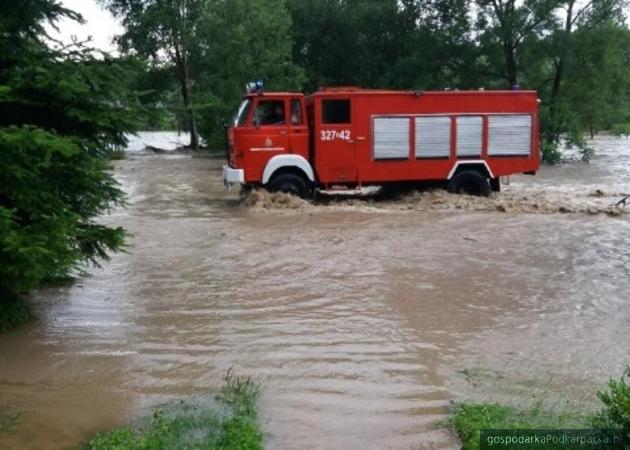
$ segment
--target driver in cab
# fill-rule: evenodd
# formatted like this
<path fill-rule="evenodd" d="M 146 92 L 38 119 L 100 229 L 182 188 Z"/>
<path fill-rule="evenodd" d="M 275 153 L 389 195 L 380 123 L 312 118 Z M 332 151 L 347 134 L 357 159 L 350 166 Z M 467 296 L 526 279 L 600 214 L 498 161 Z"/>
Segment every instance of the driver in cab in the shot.
<path fill-rule="evenodd" d="M 283 102 L 265 102 L 259 104 L 258 112 L 260 119 L 260 125 L 285 125 L 285 120 L 284 107 Z"/>

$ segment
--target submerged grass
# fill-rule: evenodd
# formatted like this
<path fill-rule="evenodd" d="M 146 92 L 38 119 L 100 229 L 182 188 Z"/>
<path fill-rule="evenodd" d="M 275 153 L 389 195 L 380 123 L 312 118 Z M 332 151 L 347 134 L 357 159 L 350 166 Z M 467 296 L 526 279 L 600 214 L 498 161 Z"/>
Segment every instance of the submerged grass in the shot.
<path fill-rule="evenodd" d="M 157 411 L 146 425 L 137 429 L 126 427 L 99 434 L 90 440 L 83 448 L 91 450 L 159 450 L 165 449 L 254 450 L 263 450 L 263 437 L 257 417 L 257 401 L 260 385 L 250 378 L 235 376 L 230 369 L 225 378 L 225 385 L 216 397 L 216 401 L 201 405 L 189 405 L 182 403 L 178 407 Z"/>
<path fill-rule="evenodd" d="M 564 411 L 560 412 L 552 412 L 543 410 L 538 404 L 528 409 L 520 409 L 495 403 L 461 403 L 452 411 L 449 421 L 462 442 L 463 450 L 478 450 L 480 446 L 480 430 L 485 429 L 594 429 L 619 429 L 624 431 L 626 443 L 630 442 L 630 384 L 625 380 L 630 378 L 630 366 L 627 366 L 620 379 L 611 379 L 608 384 L 608 390 L 598 392 L 598 397 L 605 406 L 597 413 Z M 542 450 L 547 447 L 537 446 Z"/>
<path fill-rule="evenodd" d="M 22 420 L 22 414 L 20 411 L 14 412 L 10 412 L 0 409 L 0 433 L 15 432 Z"/>

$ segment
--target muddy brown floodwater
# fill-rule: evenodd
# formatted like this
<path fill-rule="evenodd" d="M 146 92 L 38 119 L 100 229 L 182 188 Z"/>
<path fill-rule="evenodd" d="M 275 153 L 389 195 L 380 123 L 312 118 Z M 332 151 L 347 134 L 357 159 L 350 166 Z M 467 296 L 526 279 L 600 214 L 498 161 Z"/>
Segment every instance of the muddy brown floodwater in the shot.
<path fill-rule="evenodd" d="M 455 197 L 438 192 L 407 194 L 396 200 L 343 200 L 315 205 L 258 192 L 242 203 L 235 193 L 225 194 L 220 183 L 221 160 L 182 154 L 135 155 L 116 163 L 115 173 L 129 197 L 129 205 L 104 219 L 107 223 L 124 226 L 131 234 L 128 248 L 74 286 L 44 290 L 33 295 L 40 321 L 0 336 L 0 406 L 23 411 L 23 422 L 17 432 L 0 434 L 0 448 L 63 448 L 74 446 L 94 432 L 136 419 L 158 405 L 177 399 L 206 394 L 219 387 L 225 371 L 233 365 L 239 373 L 262 378 L 265 386 L 261 402 L 261 420 L 269 449 L 448 449 L 457 448 L 457 442 L 443 422 L 451 402 L 466 399 L 524 403 L 541 401 L 550 407 L 595 406 L 594 391 L 630 360 L 630 250 L 630 216 L 610 206 L 624 193 L 630 193 L 630 140 L 601 137 L 593 142 L 599 154 L 591 164 L 574 163 L 542 170 L 537 177 L 513 177 L 512 184 L 489 200 Z"/>

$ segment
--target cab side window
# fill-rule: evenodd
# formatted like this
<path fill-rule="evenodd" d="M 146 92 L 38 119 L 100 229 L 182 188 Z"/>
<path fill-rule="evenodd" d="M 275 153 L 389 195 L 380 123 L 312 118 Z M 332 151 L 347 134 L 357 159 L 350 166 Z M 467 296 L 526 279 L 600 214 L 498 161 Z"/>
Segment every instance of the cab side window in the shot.
<path fill-rule="evenodd" d="M 351 123 L 351 116 L 350 99 L 331 99 L 331 100 L 322 100 L 322 124 L 347 124 Z"/>
<path fill-rule="evenodd" d="M 256 113 L 256 119 L 260 125 L 266 125 L 277 126 L 285 124 L 285 110 L 284 101 L 280 100 L 263 100 L 258 102 Z"/>
<path fill-rule="evenodd" d="M 296 99 L 291 99 L 291 125 L 303 125 L 303 118 L 301 104 L 300 100 Z"/>

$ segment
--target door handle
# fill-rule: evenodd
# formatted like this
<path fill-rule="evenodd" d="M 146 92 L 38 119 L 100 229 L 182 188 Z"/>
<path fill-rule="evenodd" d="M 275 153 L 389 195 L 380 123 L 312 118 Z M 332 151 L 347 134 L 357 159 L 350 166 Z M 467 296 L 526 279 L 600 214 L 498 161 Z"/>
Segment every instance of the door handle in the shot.
<path fill-rule="evenodd" d="M 278 133 L 281 135 L 287 135 L 287 131 L 286 130 L 282 130 Z"/>

